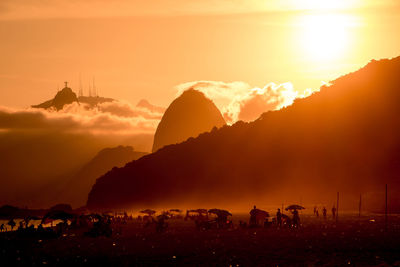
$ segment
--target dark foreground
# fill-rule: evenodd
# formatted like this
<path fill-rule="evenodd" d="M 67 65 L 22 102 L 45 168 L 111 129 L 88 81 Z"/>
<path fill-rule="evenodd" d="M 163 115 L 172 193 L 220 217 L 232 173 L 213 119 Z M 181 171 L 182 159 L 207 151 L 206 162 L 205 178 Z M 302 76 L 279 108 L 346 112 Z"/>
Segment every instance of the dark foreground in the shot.
<path fill-rule="evenodd" d="M 14 233 L 1 233 L 0 238 L 0 266 L 27 265 L 31 266 L 44 265 L 63 265 L 78 266 L 82 265 L 135 266 L 193 265 L 200 266 L 313 266 L 317 265 L 334 266 L 350 265 L 355 266 L 400 266 L 400 218 L 393 216 L 389 217 L 390 226 L 386 231 L 383 216 L 370 216 L 361 218 L 342 215 L 338 224 L 330 220 L 318 219 L 312 216 L 302 216 L 303 227 L 299 229 L 278 229 L 273 226 L 269 228 L 242 229 L 237 227 L 239 219 L 248 220 L 247 216 L 234 216 L 235 225 L 234 229 L 201 231 L 195 229 L 193 221 L 169 220 L 169 229 L 164 233 L 158 235 L 152 227 L 144 229 L 139 222 L 130 222 L 125 225 L 115 225 L 112 238 L 102 237 L 96 238 L 84 237 L 80 231 L 71 231 L 56 239 L 40 240 L 33 238 L 16 238 Z"/>

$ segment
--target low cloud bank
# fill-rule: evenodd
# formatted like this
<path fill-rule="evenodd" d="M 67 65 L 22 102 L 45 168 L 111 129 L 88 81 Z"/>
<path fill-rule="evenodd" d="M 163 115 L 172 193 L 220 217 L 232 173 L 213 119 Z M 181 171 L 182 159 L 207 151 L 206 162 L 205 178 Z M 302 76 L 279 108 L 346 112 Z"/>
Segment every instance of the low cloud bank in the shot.
<path fill-rule="evenodd" d="M 188 89 L 194 89 L 203 92 L 208 98 L 212 99 L 217 106 L 221 111 L 227 123 L 234 123 L 239 120 L 250 121 L 257 119 L 263 113 L 272 110 L 278 110 L 292 104 L 296 98 L 303 98 L 308 96 L 317 90 L 309 89 L 300 91 L 295 89 L 290 82 L 281 84 L 270 83 L 262 88 L 254 87 L 244 82 L 234 82 L 228 83 L 217 81 L 195 81 L 181 84 L 176 87 L 179 96 L 184 91 Z"/>
<path fill-rule="evenodd" d="M 21 130 L 40 130 L 44 131 L 48 130 L 75 133 L 106 134 L 131 135 L 136 134 L 153 134 L 162 116 L 162 113 L 152 111 L 142 107 L 137 107 L 125 102 L 114 101 L 110 102 L 102 103 L 93 108 L 89 108 L 89 105 L 74 103 L 65 106 L 59 111 L 28 108 L 30 109 L 13 109 L 0 106 L 0 130 L 6 131 Z"/>

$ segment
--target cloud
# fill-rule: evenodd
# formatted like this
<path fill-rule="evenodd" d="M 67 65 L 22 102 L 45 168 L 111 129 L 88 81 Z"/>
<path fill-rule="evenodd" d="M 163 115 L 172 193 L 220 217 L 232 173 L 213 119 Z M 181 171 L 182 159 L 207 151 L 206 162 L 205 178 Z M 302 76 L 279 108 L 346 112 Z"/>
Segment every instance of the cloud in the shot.
<path fill-rule="evenodd" d="M 18 205 L 27 205 L 37 207 L 44 207 L 55 204 L 54 200 L 65 182 L 69 180 L 73 174 L 104 148 L 122 145 L 130 145 L 137 151 L 151 151 L 154 132 L 163 113 L 150 110 L 144 107 L 136 107 L 126 102 L 114 101 L 115 102 L 102 103 L 93 108 L 83 104 L 74 103 L 67 105 L 60 111 L 29 108 L 27 109 L 15 109 L 0 106 L 0 183 L 7 186 L 0 187 L 0 203 L 8 203 Z"/>
<path fill-rule="evenodd" d="M 239 120 L 250 121 L 257 119 L 263 113 L 272 110 L 277 110 L 292 104 L 296 98 L 303 98 L 312 94 L 315 90 L 311 89 L 301 90 L 295 90 L 291 83 L 276 84 L 270 83 L 262 88 L 255 88 L 244 82 L 232 82 L 228 83 L 219 81 L 197 81 L 180 84 L 176 88 L 179 94 L 188 89 L 194 89 L 202 92 L 215 103 L 228 123 L 234 123 Z"/>
<path fill-rule="evenodd" d="M 4 107 L 0 107 L 0 129 L 4 131 L 23 130 L 59 131 L 71 133 L 107 134 L 118 135 L 153 134 L 162 116 L 162 113 L 153 112 L 143 107 L 135 107 L 128 103 L 116 101 L 98 104 L 95 108 L 91 108 L 87 105 L 83 104 L 74 103 L 67 105 L 60 111 L 37 109 L 13 109 Z"/>

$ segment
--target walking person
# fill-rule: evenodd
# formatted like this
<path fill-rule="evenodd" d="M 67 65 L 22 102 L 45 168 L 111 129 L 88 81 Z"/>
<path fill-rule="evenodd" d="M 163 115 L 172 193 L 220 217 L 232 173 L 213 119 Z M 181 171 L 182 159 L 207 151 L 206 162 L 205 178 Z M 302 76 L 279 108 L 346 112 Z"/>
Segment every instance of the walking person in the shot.
<path fill-rule="evenodd" d="M 334 221 L 336 217 L 336 209 L 334 205 L 332 208 L 332 217 Z"/>

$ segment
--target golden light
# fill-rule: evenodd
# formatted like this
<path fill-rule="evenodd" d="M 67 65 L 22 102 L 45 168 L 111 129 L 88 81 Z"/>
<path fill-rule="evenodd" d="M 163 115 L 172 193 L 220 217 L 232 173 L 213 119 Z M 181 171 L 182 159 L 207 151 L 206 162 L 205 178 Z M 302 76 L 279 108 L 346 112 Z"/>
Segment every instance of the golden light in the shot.
<path fill-rule="evenodd" d="M 297 37 L 300 42 L 302 47 L 301 51 L 308 59 L 320 62 L 333 60 L 344 56 L 345 52 L 348 52 L 350 37 L 350 28 L 352 24 L 351 18 L 346 15 L 331 13 L 329 14 L 307 14 L 302 16 L 298 23 L 299 27 Z"/>
<path fill-rule="evenodd" d="M 360 4 L 360 0 L 291 0 L 291 5 L 298 9 L 309 10 L 327 10 L 340 9 L 344 9 L 354 7 Z"/>

